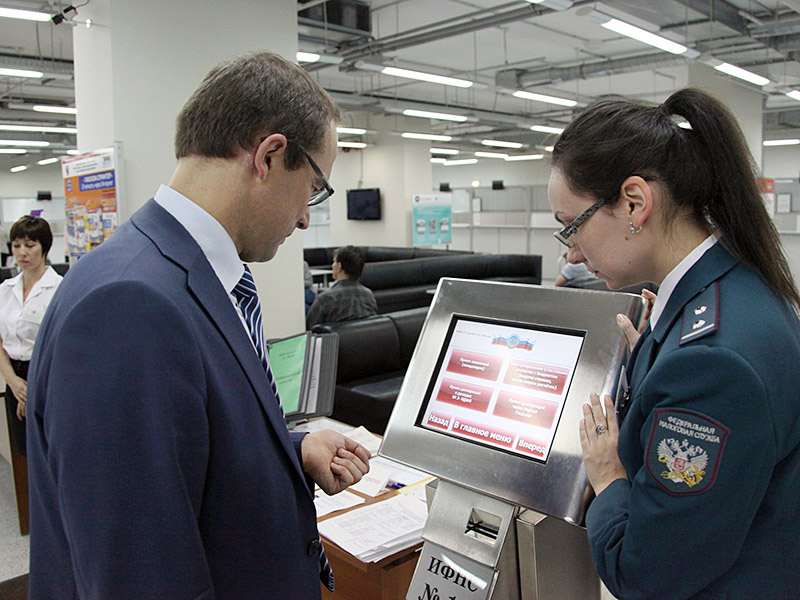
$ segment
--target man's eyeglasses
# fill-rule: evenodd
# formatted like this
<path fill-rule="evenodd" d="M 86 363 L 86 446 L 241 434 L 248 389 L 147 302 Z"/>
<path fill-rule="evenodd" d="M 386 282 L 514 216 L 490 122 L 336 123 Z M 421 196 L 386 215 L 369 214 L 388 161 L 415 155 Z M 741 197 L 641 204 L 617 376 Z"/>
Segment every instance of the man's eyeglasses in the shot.
<path fill-rule="evenodd" d="M 587 219 L 591 217 L 601 206 L 619 196 L 611 197 L 598 200 L 582 213 L 568 225 L 559 231 L 554 233 L 554 237 L 570 249 L 574 246 L 574 242 L 570 238 Z M 651 176 L 643 176 L 644 181 L 653 181 L 658 178 Z"/>
<path fill-rule="evenodd" d="M 302 153 L 321 182 L 323 187 L 320 189 L 313 192 L 308 202 L 308 206 L 314 206 L 320 204 L 335 193 L 333 188 L 332 188 L 321 170 L 310 154 L 299 144 L 293 142 Z"/>

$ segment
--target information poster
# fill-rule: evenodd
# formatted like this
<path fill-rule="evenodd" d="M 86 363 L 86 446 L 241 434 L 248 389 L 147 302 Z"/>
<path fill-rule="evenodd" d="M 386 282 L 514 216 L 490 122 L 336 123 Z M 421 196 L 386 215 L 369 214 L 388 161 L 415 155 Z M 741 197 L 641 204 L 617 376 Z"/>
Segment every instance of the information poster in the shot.
<path fill-rule="evenodd" d="M 116 146 L 62 159 L 62 174 L 64 182 L 66 222 L 66 250 L 71 259 L 78 258 L 100 244 L 111 236 L 119 223 L 120 157 L 119 146 Z"/>
<path fill-rule="evenodd" d="M 443 193 L 441 194 L 416 194 L 412 197 L 413 241 L 413 246 L 428 246 L 438 244 L 452 243 L 452 194 Z"/>
<path fill-rule="evenodd" d="M 419 424 L 426 428 L 537 460 L 546 461 L 554 438 L 584 339 L 584 332 L 531 326 L 514 325 L 454 316 Z"/>

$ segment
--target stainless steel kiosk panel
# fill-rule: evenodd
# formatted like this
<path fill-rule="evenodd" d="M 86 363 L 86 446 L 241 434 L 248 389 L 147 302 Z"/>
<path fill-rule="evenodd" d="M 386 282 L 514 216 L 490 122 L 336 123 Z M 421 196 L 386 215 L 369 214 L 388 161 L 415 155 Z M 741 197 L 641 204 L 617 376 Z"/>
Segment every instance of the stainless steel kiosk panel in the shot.
<path fill-rule="evenodd" d="M 626 354 L 624 340 L 614 321 L 619 312 L 638 322 L 644 301 L 635 295 L 513 284 L 441 279 L 402 386 L 379 453 L 472 490 L 576 524 L 582 524 L 589 494 L 582 462 L 578 428 L 582 406 L 592 392 L 615 395 L 620 369 Z"/>

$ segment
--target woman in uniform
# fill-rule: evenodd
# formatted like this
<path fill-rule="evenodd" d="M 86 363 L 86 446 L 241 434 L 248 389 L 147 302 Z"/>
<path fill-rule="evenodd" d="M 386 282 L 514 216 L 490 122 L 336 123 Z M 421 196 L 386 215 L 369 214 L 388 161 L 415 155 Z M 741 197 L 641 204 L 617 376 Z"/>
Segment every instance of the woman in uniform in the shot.
<path fill-rule="evenodd" d="M 715 598 L 796 599 L 800 593 L 800 330 L 797 312 L 800 300 L 777 234 L 757 187 L 756 168 L 737 122 L 721 103 L 702 91 L 684 88 L 658 106 L 622 100 L 603 100 L 587 108 L 567 127 L 555 145 L 548 197 L 556 217 L 565 227 L 555 236 L 567 246 L 569 262 L 582 263 L 615 290 L 645 280 L 661 286 L 647 325 L 631 355 L 627 368 L 629 388 L 617 401 L 590 396 L 579 430 L 587 475 L 596 495 L 587 512 L 586 525 L 596 567 L 609 590 L 620 599 Z"/>

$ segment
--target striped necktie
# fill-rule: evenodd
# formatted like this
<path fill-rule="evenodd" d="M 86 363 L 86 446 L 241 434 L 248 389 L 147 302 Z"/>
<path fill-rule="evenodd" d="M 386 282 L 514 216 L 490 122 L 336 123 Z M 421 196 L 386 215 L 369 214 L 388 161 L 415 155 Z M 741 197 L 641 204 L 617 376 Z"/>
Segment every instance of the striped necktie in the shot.
<path fill-rule="evenodd" d="M 280 407 L 280 400 L 274 378 L 271 370 L 266 352 L 266 346 L 263 334 L 261 308 L 252 274 L 248 266 L 244 264 L 244 273 L 232 292 L 243 315 L 255 348 L 267 375 L 267 379 Z M 334 589 L 334 576 L 323 547 L 320 543 L 319 563 L 320 567 L 320 580 L 332 594 Z"/>
<path fill-rule="evenodd" d="M 244 264 L 244 273 L 232 292 L 243 315 L 259 358 L 265 370 L 268 381 L 280 406 L 280 401 L 275 381 L 271 370 L 266 352 L 266 346 L 263 334 L 261 308 L 252 274 L 248 266 Z"/>

